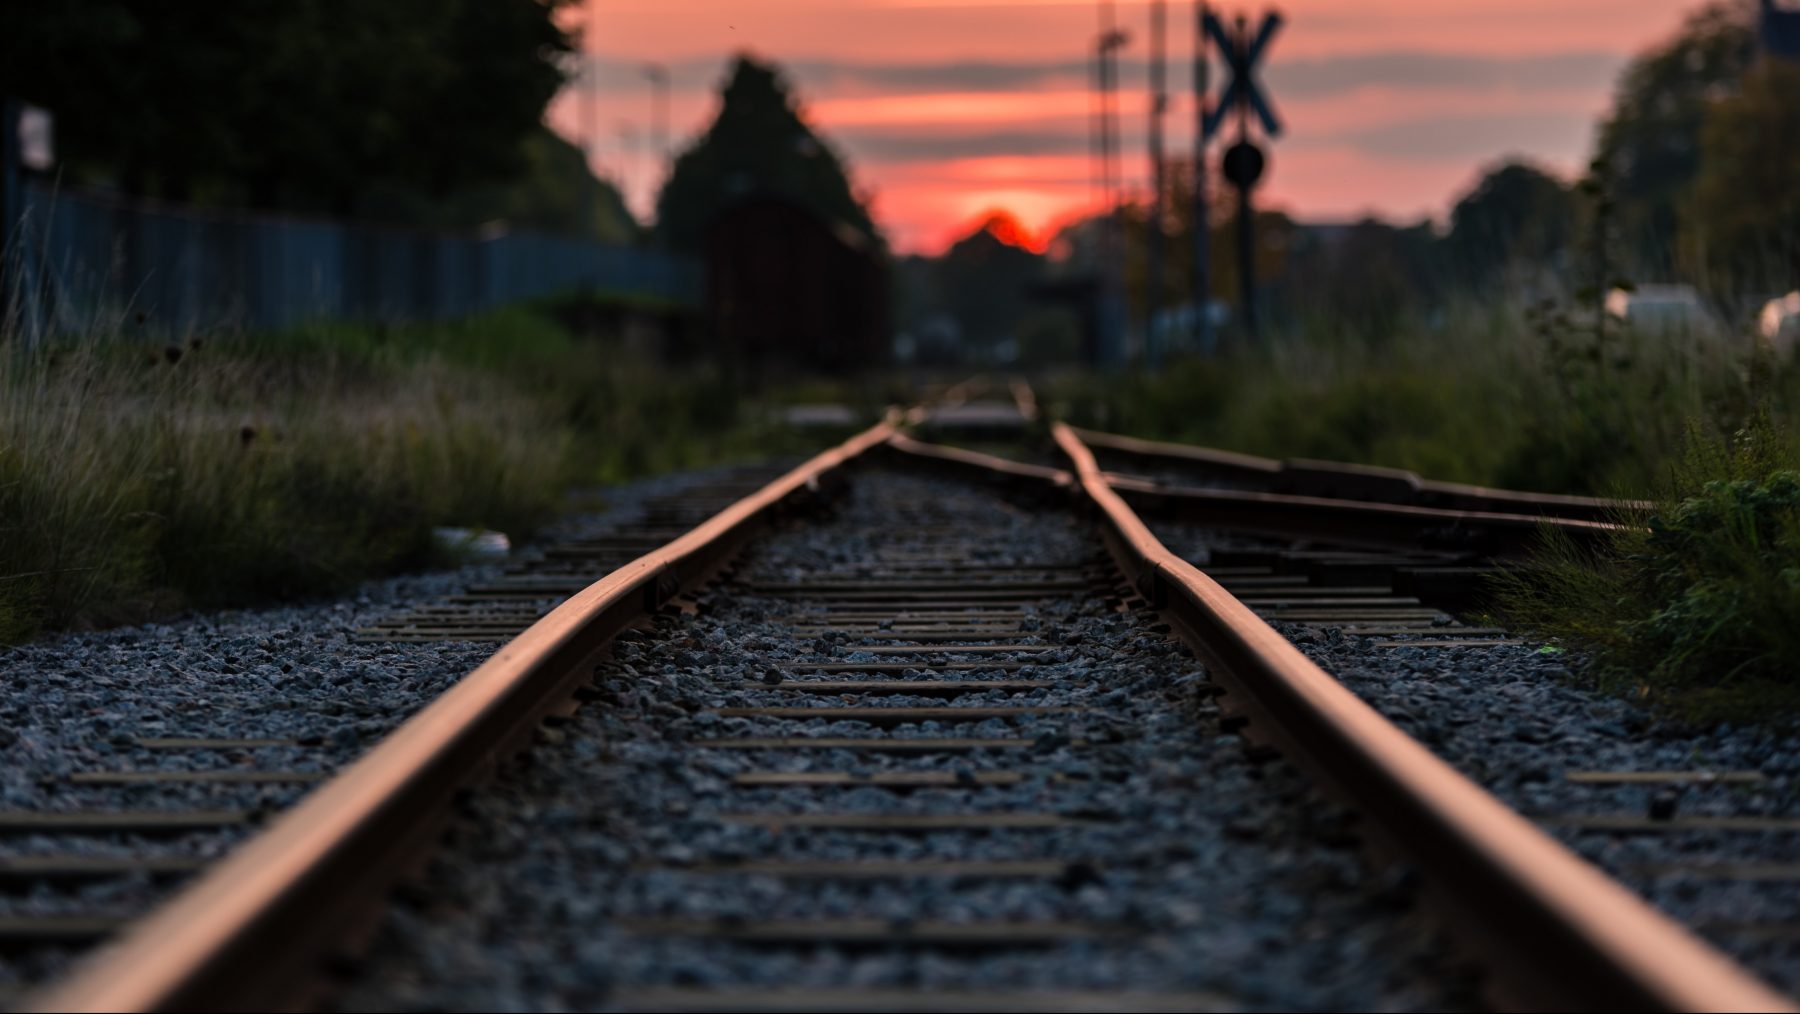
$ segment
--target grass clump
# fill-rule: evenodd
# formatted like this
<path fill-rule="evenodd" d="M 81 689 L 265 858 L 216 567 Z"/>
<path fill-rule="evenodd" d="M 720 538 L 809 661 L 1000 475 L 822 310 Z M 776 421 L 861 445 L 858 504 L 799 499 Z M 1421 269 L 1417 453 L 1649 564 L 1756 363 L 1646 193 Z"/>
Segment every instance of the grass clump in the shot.
<path fill-rule="evenodd" d="M 1040 387 L 1041 400 L 1072 423 L 1144 437 L 1197 443 L 1278 458 L 1323 458 L 1410 469 L 1430 478 L 1548 492 L 1640 496 L 1656 488 L 1694 419 L 1709 433 L 1725 434 L 1743 425 L 1750 398 L 1752 343 L 1735 335 L 1658 331 L 1638 333 L 1616 325 L 1605 334 L 1506 303 L 1468 302 L 1451 306 L 1438 318 L 1402 318 L 1394 330 L 1376 334 L 1345 331 L 1328 319 L 1306 321 L 1214 358 L 1180 358 L 1153 371 L 1113 377 L 1078 375 L 1050 378 Z M 1800 367 L 1769 363 L 1769 391 L 1784 409 L 1800 408 Z"/>
<path fill-rule="evenodd" d="M 1501 608 L 1514 623 L 1592 654 L 1589 675 L 1604 689 L 1628 694 L 1694 720 L 1780 720 L 1800 713 L 1800 567 L 1800 474 L 1791 450 L 1765 414 L 1724 442 L 1693 434 L 1647 525 L 1639 518 L 1624 522 L 1606 545 L 1588 554 L 1553 538 L 1537 568 L 1502 579 Z"/>
<path fill-rule="evenodd" d="M 1111 378 L 1063 377 L 1043 385 L 1043 399 L 1072 422 L 1141 436 L 1205 444 L 1274 457 L 1324 458 L 1408 468 L 1424 476 L 1518 489 L 1650 500 L 1654 518 L 1622 517 L 1616 535 L 1594 552 L 1551 538 L 1531 572 L 1507 580 L 1501 596 L 1508 623 L 1581 650 L 1593 660 L 1587 673 L 1600 684 L 1699 720 L 1800 715 L 1800 467 L 1792 440 L 1800 419 L 1800 357 L 1781 358 L 1729 329 L 1641 329 L 1545 307 L 1467 304 L 1436 321 L 1412 319 L 1388 334 L 1342 333 L 1325 322 L 1276 333 L 1258 346 L 1234 348 L 1221 357 L 1174 362 L 1154 373 Z"/>
<path fill-rule="evenodd" d="M 15 641 L 39 628 L 109 624 L 178 609 L 339 591 L 356 580 L 432 562 L 431 525 L 461 522 L 526 533 L 551 513 L 567 476 L 568 433 L 544 404 L 428 358 L 376 368 L 341 357 L 302 358 L 245 340 L 162 346 L 105 341 L 33 351 L 12 347 L 0 352 L 0 636 Z"/>
<path fill-rule="evenodd" d="M 30 348 L 0 336 L 0 643 L 14 643 L 39 631 L 133 622 L 190 607 L 233 606 L 341 592 L 360 580 L 438 563 L 430 534 L 435 525 L 487 527 L 525 538 L 555 513 L 575 490 L 677 468 L 817 449 L 829 436 L 786 432 L 764 402 L 748 402 L 706 365 L 672 371 L 616 335 L 578 333 L 558 322 L 551 309 L 525 307 L 459 321 L 398 326 L 319 324 L 280 334 L 222 336 L 174 343 L 117 334 Z"/>

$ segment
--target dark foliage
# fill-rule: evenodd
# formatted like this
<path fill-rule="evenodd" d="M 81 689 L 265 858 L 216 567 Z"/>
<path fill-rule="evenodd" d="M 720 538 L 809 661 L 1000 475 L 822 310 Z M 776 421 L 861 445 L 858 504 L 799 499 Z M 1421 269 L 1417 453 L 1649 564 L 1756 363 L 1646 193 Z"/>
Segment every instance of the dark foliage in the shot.
<path fill-rule="evenodd" d="M 1666 276 L 1673 265 L 1679 234 L 1683 229 L 1683 200 L 1702 163 L 1702 135 L 1712 103 L 1735 90 L 1756 57 L 1751 6 L 1741 0 L 1716 0 L 1692 15 L 1677 38 L 1633 61 L 1619 84 L 1612 112 L 1600 129 L 1599 156 L 1613 168 L 1626 248 L 1639 262 L 1639 273 Z"/>
<path fill-rule="evenodd" d="M 281 0 L 253 0 L 224 4 L 97 0 L 75 4 L 37 0 L 9 6 L 0 43 L 0 91 L 46 107 L 56 113 L 60 155 L 76 180 L 109 180 L 130 193 L 176 199 L 212 199 L 270 207 L 347 211 L 371 187 L 387 186 L 443 195 L 462 187 L 505 179 L 523 169 L 521 148 L 563 79 L 559 64 L 570 43 L 552 16 L 564 0 Z"/>
<path fill-rule="evenodd" d="M 775 198 L 802 209 L 829 225 L 842 224 L 879 246 L 881 238 L 865 207 L 853 193 L 842 161 L 805 123 L 784 79 L 775 68 L 740 54 L 723 89 L 720 114 L 706 133 L 678 157 L 671 175 L 658 198 L 658 235 L 674 250 L 700 250 L 708 227 L 727 207 L 748 197 Z"/>
<path fill-rule="evenodd" d="M 1508 161 L 1486 172 L 1475 188 L 1459 200 L 1452 211 L 1450 232 L 1446 238 L 1449 266 L 1464 283 L 1481 285 L 1498 271 L 1517 264 L 1548 265 L 1569 246 L 1576 216 L 1575 198 L 1568 185 L 1532 165 Z"/>

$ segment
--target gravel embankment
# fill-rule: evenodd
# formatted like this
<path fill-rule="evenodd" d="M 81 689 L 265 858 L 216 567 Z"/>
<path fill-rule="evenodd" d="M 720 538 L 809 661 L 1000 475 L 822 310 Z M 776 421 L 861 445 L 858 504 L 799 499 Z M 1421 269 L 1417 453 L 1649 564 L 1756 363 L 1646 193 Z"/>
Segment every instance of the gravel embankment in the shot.
<path fill-rule="evenodd" d="M 1440 648 L 1378 648 L 1368 639 L 1319 625 L 1276 624 L 1309 657 L 1423 744 L 1514 808 L 1533 817 L 1590 815 L 1800 818 L 1800 727 L 1700 727 L 1665 719 L 1633 703 L 1583 688 L 1580 660 L 1541 644 Z M 1800 992 L 1800 880 L 1791 871 L 1800 847 L 1800 829 L 1755 831 L 1688 830 L 1627 833 L 1580 832 L 1547 824 L 1545 829 L 1786 991 Z M 1760 773 L 1761 782 L 1694 784 L 1589 784 L 1569 781 L 1568 772 L 1695 771 Z M 1236 549 L 1238 538 L 1177 524 L 1153 527 L 1171 548 L 1198 560 L 1208 544 L 1226 540 Z M 1789 872 L 1761 881 L 1706 876 L 1705 865 L 1788 865 Z M 1786 933 L 1762 932 L 1782 924 Z"/>
<path fill-rule="evenodd" d="M 8 689 L 0 708 L 0 808 L 7 811 L 224 810 L 270 813 L 292 804 L 310 784 L 178 783 L 82 786 L 67 779 L 77 772 L 158 771 L 323 772 L 345 764 L 484 660 L 495 646 L 488 643 L 363 644 L 351 640 L 357 629 L 379 618 L 494 576 L 500 565 L 487 564 L 372 582 L 344 600 L 212 614 L 99 632 L 54 636 L 0 652 L 0 675 Z M 253 829 L 242 825 L 206 833 L 143 839 L 127 836 L 0 835 L 0 858 L 56 855 L 216 858 Z M 135 915 L 170 889 L 167 882 L 133 877 L 0 893 L 0 915 Z M 636 514 L 644 500 L 702 481 L 715 470 L 664 477 L 604 491 L 606 510 L 563 519 L 546 539 L 605 529 Z M 70 950 L 34 950 L 0 955 L 0 990 L 41 981 L 68 964 Z M 138 739 L 166 737 L 294 740 L 298 745 L 245 749 L 145 749 Z"/>
<path fill-rule="evenodd" d="M 1251 762 L 1238 737 L 1220 734 L 1204 671 L 1182 647 L 1085 597 L 1049 597 L 1028 608 L 1020 652 L 991 657 L 1022 664 L 1005 678 L 1051 680 L 1049 687 L 957 697 L 846 698 L 782 691 L 766 681 L 818 678 L 795 660 L 873 661 L 857 638 L 796 636 L 787 618 L 796 603 L 737 591 L 722 594 L 712 610 L 621 644 L 593 701 L 472 802 L 424 880 L 404 891 L 338 1009 L 584 1009 L 648 987 L 1180 990 L 1206 994 L 1219 1009 L 1443 1009 L 1470 1005 L 1471 990 L 1416 914 L 1404 879 L 1367 872 L 1343 814 L 1281 761 Z M 931 544 L 874 543 L 868 529 L 899 512 L 966 532 L 974 557 L 991 564 L 1065 564 L 1095 559 L 1098 548 L 1073 519 L 1022 510 L 957 484 L 877 474 L 858 479 L 847 504 L 829 523 L 784 531 L 753 550 L 739 580 L 787 580 L 868 573 L 877 551 L 929 551 Z M 704 935 L 652 935 L 631 919 L 711 919 L 727 930 L 774 919 L 873 919 L 895 928 L 931 922 L 1056 921 L 1099 926 L 1122 937 L 975 953 L 925 947 L 751 947 Z M 746 860 L 871 859 L 1056 859 L 1072 863 L 1060 878 L 803 880 L 719 872 L 715 864 Z M 1089 823 L 1052 829 L 898 835 L 825 829 L 784 832 L 727 818 L 744 814 L 995 814 L 1044 811 Z M 720 717 L 720 707 L 854 704 L 1084 707 L 1092 712 L 899 726 Z M 747 736 L 1019 736 L 1027 748 L 913 756 L 856 751 L 701 749 L 704 739 Z M 731 780 L 744 771 L 948 771 L 965 780 L 1007 770 L 1025 773 L 1017 785 L 896 791 L 871 787 L 745 788 Z M 880 678 L 944 677 L 920 666 Z"/>

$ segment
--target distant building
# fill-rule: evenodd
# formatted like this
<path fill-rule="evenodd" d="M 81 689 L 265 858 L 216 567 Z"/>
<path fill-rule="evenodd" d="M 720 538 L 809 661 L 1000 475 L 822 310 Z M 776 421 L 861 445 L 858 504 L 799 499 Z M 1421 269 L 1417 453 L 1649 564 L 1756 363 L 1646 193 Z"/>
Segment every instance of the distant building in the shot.
<path fill-rule="evenodd" d="M 1765 52 L 1780 58 L 1800 61 L 1800 9 L 1789 9 L 1779 5 L 1773 0 L 1761 0 L 1761 10 L 1759 22 L 1759 41 Z"/>

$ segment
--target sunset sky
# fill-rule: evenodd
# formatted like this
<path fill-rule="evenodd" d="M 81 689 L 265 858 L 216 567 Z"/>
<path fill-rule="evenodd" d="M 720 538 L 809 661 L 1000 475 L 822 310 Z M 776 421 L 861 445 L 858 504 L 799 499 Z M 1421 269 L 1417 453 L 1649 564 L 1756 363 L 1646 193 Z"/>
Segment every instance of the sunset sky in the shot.
<path fill-rule="evenodd" d="M 1031 229 L 1044 230 L 1090 205 L 1088 60 L 1099 19 L 1092 0 L 586 0 L 591 25 L 583 44 L 598 65 L 598 88 L 566 88 L 549 110 L 551 124 L 578 143 L 598 131 L 600 168 L 626 186 L 633 208 L 648 211 L 663 170 L 650 151 L 651 99 L 645 64 L 665 64 L 671 77 L 673 145 L 690 141 L 716 114 L 716 91 L 732 53 L 745 49 L 784 67 L 812 123 L 849 159 L 856 187 L 873 194 L 875 216 L 899 250 L 936 252 L 990 208 L 1010 209 Z M 1515 153 L 1568 173 L 1584 162 L 1618 72 L 1630 55 L 1672 34 L 1695 0 L 1288 0 L 1280 5 L 1289 22 L 1270 50 L 1265 82 L 1288 129 L 1275 146 L 1264 199 L 1306 220 L 1341 220 L 1371 212 L 1395 219 L 1440 218 L 1486 163 Z M 1147 175 L 1145 140 L 1149 3 L 1118 0 L 1116 20 L 1131 36 L 1122 67 L 1126 183 L 1140 188 Z M 1192 5 L 1169 6 L 1172 108 L 1167 120 L 1171 153 L 1191 150 Z M 1225 13 L 1263 10 L 1213 4 Z"/>

